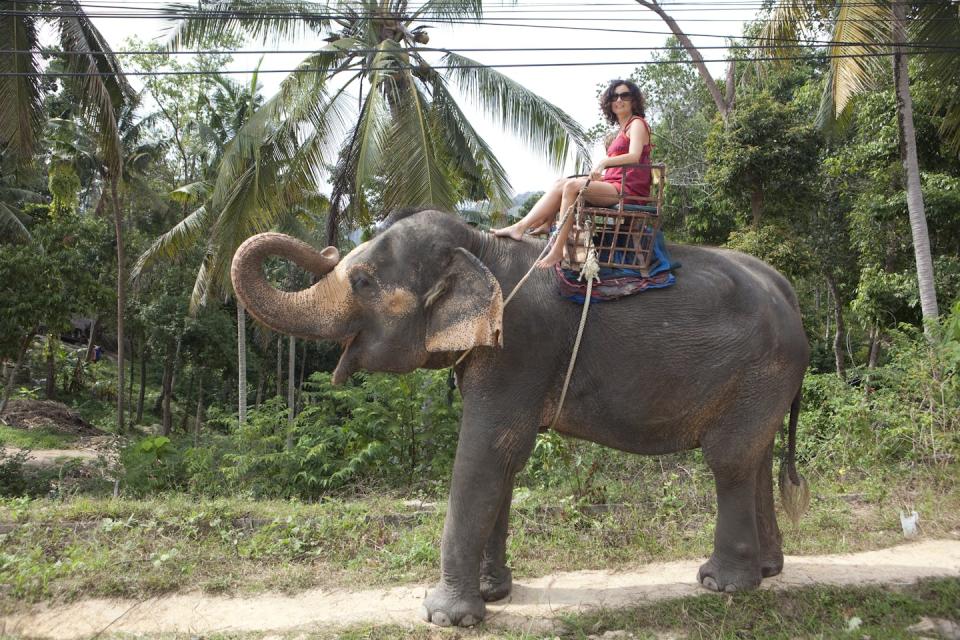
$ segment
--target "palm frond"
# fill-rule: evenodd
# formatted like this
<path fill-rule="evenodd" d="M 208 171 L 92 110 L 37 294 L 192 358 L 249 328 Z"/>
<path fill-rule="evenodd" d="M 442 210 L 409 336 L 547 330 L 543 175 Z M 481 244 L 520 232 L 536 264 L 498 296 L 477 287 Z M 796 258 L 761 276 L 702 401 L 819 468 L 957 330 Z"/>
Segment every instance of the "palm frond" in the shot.
<path fill-rule="evenodd" d="M 795 44 L 801 40 L 807 27 L 816 22 L 828 20 L 834 12 L 836 4 L 834 0 L 781 0 L 773 6 L 760 31 L 758 42 L 773 48 L 763 51 L 764 56 L 791 57 L 796 54 Z"/>
<path fill-rule="evenodd" d="M 846 131 L 853 121 L 854 109 L 854 102 L 849 99 L 842 111 L 838 111 L 834 102 L 834 92 L 830 89 L 834 83 L 833 78 L 834 70 L 829 67 L 824 77 L 824 89 L 821 95 L 821 99 L 815 123 L 817 127 L 828 137 L 836 137 Z"/>
<path fill-rule="evenodd" d="M 66 54 L 67 71 L 86 74 L 72 79 L 85 112 L 96 124 L 103 160 L 113 175 L 120 175 L 123 153 L 119 127 L 117 118 L 121 107 L 134 95 L 115 56 L 103 37 L 85 15 L 82 8 L 77 0 L 66 0 L 55 9 L 62 47 Z"/>
<path fill-rule="evenodd" d="M 427 0 L 413 12 L 411 21 L 419 19 L 454 19 L 479 20 L 483 14 L 482 0 Z"/>
<path fill-rule="evenodd" d="M 845 0 L 839 3 L 831 40 L 835 43 L 828 47 L 828 53 L 831 57 L 830 66 L 832 81 L 829 86 L 836 115 L 842 113 L 853 96 L 870 89 L 881 65 L 882 58 L 868 56 L 870 54 L 887 50 L 879 44 L 889 40 L 889 8 L 886 2 L 865 2 L 861 0 Z"/>
<path fill-rule="evenodd" d="M 0 237 L 6 237 L 18 241 L 28 241 L 32 238 L 29 231 L 20 219 L 21 212 L 13 206 L 1 201 L 0 202 Z"/>
<path fill-rule="evenodd" d="M 193 203 L 204 199 L 209 196 L 213 185 L 207 181 L 202 180 L 183 185 L 170 193 L 169 196 L 172 200 L 178 203 L 185 204 Z"/>
<path fill-rule="evenodd" d="M 325 17 L 334 11 L 325 3 L 302 0 L 215 0 L 198 5 L 191 3 L 170 3 L 161 10 L 172 24 L 166 50 L 176 50 L 183 47 L 198 47 L 218 37 L 229 36 L 242 39 L 251 38 L 269 45 L 311 34 L 319 34 L 329 28 L 331 20 Z"/>
<path fill-rule="evenodd" d="M 209 216 L 206 208 L 201 205 L 172 228 L 160 236 L 141 254 L 131 272 L 131 279 L 136 280 L 147 270 L 161 259 L 173 259 L 195 245 L 202 236 L 209 231 Z"/>
<path fill-rule="evenodd" d="M 9 153 L 20 162 L 28 162 L 34 154 L 37 133 L 41 127 L 43 110 L 41 90 L 36 76 L 26 75 L 0 75 L 0 149 L 4 154 Z M 36 20 L 32 15 L 14 15 L 4 12 L 0 17 L 0 42 L 10 43 L 7 48 L 31 52 L 27 53 L 3 54 L 0 58 L 0 74 L 32 74 L 40 71 L 35 51 L 39 45 Z M 12 10 L 26 11 L 32 3 L 20 2 L 9 2 Z"/>
<path fill-rule="evenodd" d="M 209 251 L 205 256 L 199 268 L 191 294 L 188 310 L 191 315 L 195 314 L 201 307 L 206 305 L 210 282 L 209 276 L 208 265 L 211 255 Z"/>
<path fill-rule="evenodd" d="M 436 123 L 436 138 L 443 141 L 448 150 L 448 156 L 455 161 L 455 169 L 465 181 L 463 197 L 474 198 L 487 197 L 495 207 L 506 208 L 511 205 L 512 189 L 505 170 L 486 142 L 475 130 L 448 90 L 443 77 L 431 69 L 427 76 L 432 92 L 432 105 Z"/>
<path fill-rule="evenodd" d="M 590 157 L 585 140 L 586 136 L 578 123 L 562 110 L 496 70 L 449 51 L 443 58 L 444 64 L 450 67 L 446 73 L 472 101 L 479 105 L 502 126 L 522 140 L 529 148 L 544 155 L 555 168 L 560 169 L 568 159 L 583 165 L 589 165 Z"/>
<path fill-rule="evenodd" d="M 389 105 L 387 95 L 396 93 L 392 73 L 387 69 L 396 47 L 384 42 L 378 47 L 380 49 L 373 58 L 371 66 L 374 70 L 370 74 L 370 88 L 363 103 L 355 134 L 355 142 L 350 155 L 354 156 L 349 169 L 353 175 L 355 185 L 359 188 L 375 177 L 380 170 L 382 154 L 390 121 Z"/>
<path fill-rule="evenodd" d="M 910 42 L 931 47 L 921 56 L 917 56 L 921 71 L 925 77 L 943 84 L 944 90 L 940 91 L 936 107 L 945 113 L 939 130 L 954 151 L 960 151 L 960 96 L 957 88 L 960 83 L 960 66 L 956 52 L 946 46 L 960 41 L 960 17 L 956 3 L 948 2 L 929 2 L 919 4 L 917 13 L 910 24 Z"/>
<path fill-rule="evenodd" d="M 406 206 L 433 206 L 452 211 L 458 198 L 450 177 L 437 157 L 432 136 L 433 130 L 430 120 L 430 105 L 410 72 L 405 72 L 401 81 L 397 82 L 398 88 L 403 92 L 402 99 L 392 106 L 394 123 L 388 135 L 385 156 L 392 160 L 384 166 L 386 182 L 383 191 L 384 205 L 388 210 Z"/>

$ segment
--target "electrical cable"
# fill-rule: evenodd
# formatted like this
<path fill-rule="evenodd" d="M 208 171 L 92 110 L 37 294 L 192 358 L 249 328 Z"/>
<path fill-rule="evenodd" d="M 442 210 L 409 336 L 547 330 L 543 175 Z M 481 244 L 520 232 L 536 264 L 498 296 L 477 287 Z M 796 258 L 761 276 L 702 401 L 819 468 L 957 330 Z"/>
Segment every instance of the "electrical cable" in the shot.
<path fill-rule="evenodd" d="M 650 60 L 644 61 L 559 62 L 553 63 L 524 63 L 445 65 L 430 65 L 433 70 L 487 68 L 534 68 L 588 66 L 615 66 L 626 65 L 639 66 L 673 64 L 695 64 L 690 60 Z M 119 75 L 130 76 L 183 76 L 217 74 L 222 75 L 280 73 L 292 74 L 321 73 L 318 69 L 299 67 L 293 69 L 211 70 L 138 71 L 123 72 Z M 731 58 L 703 59 L 704 63 L 721 63 L 739 60 L 753 62 L 822 59 L 859 58 L 888 57 L 894 52 L 866 52 L 855 54 L 842 54 L 822 56 L 777 56 L 742 59 Z M 78 77 L 118 75 L 114 72 L 0 72 L 0 77 Z M 420 69 L 420 65 L 399 65 L 376 67 L 361 66 L 348 67 L 354 72 L 413 70 Z M 913 56 L 932 52 L 913 52 Z M 950 52 L 960 52 L 959 47 Z"/>

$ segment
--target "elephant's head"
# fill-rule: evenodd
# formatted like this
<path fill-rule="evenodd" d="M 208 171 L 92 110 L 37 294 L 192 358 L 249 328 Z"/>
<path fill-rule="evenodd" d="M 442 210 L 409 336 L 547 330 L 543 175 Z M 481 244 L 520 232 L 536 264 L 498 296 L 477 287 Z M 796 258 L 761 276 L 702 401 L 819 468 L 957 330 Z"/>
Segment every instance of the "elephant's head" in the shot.
<path fill-rule="evenodd" d="M 335 384 L 343 381 L 357 370 L 408 372 L 425 365 L 432 354 L 461 351 L 477 346 L 495 346 L 501 343 L 503 301 L 500 286 L 489 270 L 471 253 L 455 242 L 450 226 L 462 233 L 471 233 L 449 214 L 427 211 L 401 221 L 340 259 L 337 249 L 331 246 L 319 252 L 299 240 L 277 233 L 265 233 L 250 238 L 239 247 L 233 259 L 231 276 L 238 299 L 257 320 L 277 331 L 309 339 L 340 341 L 345 348 L 333 377 Z M 289 259 L 321 278 L 310 288 L 295 292 L 282 292 L 271 285 L 263 275 L 263 262 L 270 254 Z"/>

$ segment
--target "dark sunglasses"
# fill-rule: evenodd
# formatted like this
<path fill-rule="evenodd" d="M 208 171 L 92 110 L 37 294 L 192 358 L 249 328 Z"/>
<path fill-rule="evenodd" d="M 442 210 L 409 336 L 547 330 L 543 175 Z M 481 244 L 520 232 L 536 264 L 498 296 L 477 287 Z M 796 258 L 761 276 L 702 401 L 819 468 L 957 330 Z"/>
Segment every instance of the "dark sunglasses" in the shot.
<path fill-rule="evenodd" d="M 632 96 L 631 92 L 627 91 L 625 92 L 617 92 L 613 94 L 611 101 L 615 101 L 618 99 L 626 101 L 627 100 L 632 100 Z"/>

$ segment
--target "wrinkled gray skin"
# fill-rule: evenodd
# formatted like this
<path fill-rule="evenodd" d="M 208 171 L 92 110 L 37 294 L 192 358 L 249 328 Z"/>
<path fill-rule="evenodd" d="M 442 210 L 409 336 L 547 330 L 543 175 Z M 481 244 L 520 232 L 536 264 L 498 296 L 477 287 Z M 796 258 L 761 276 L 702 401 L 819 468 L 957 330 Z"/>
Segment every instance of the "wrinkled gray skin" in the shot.
<path fill-rule="evenodd" d="M 463 399 L 463 416 L 442 543 L 440 582 L 424 601 L 424 618 L 441 625 L 472 625 L 484 618 L 485 602 L 504 598 L 511 590 L 511 573 L 504 560 L 513 480 L 531 453 L 538 432 L 552 422 L 583 308 L 558 296 L 553 271 L 537 270 L 504 311 L 502 301 L 539 255 L 543 241 L 500 239 L 475 231 L 450 214 L 426 210 L 402 219 L 340 260 L 334 247 L 319 253 L 281 234 L 262 234 L 247 241 L 235 255 L 232 276 L 237 295 L 254 317 L 276 330 L 305 338 L 341 341 L 346 347 L 333 378 L 341 382 L 356 370 L 400 372 L 450 366 L 467 347 L 477 347 L 456 370 Z M 772 493 L 772 451 L 774 438 L 801 384 L 809 356 L 795 295 L 785 278 L 754 257 L 715 248 L 671 246 L 674 259 L 683 264 L 675 286 L 592 306 L 568 394 L 556 430 L 632 453 L 659 454 L 701 447 L 716 480 L 718 511 L 713 555 L 698 572 L 701 585 L 719 591 L 750 589 L 782 570 L 783 558 Z M 262 277 L 262 260 L 269 254 L 286 256 L 324 278 L 310 289 L 295 293 L 276 292 Z"/>

